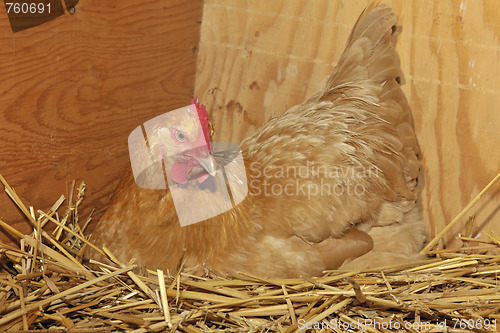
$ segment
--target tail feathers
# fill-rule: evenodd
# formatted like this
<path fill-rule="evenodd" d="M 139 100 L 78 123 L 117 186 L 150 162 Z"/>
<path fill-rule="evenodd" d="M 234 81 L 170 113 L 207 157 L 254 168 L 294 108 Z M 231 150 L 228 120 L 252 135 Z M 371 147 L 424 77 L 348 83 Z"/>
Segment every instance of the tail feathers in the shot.
<path fill-rule="evenodd" d="M 375 4 L 365 9 L 358 19 L 348 40 L 346 48 L 328 82 L 325 90 L 320 96 L 320 100 L 327 99 L 341 91 L 343 95 L 357 96 L 360 100 L 371 101 L 384 109 L 377 111 L 378 116 L 388 123 L 396 127 L 402 137 L 404 146 L 411 148 L 411 153 L 419 156 L 420 150 L 414 132 L 414 125 L 409 105 L 400 85 L 404 83 L 404 77 L 400 65 L 399 57 L 395 49 L 396 41 L 399 30 L 396 26 L 397 19 L 391 8 L 387 6 L 379 6 Z"/>
<path fill-rule="evenodd" d="M 398 31 L 395 26 L 397 19 L 390 7 L 386 6 L 375 7 L 372 5 L 366 9 L 359 18 L 347 42 L 346 48 L 328 82 L 326 90 L 332 89 L 343 84 L 353 84 L 371 79 L 380 85 L 389 80 L 395 80 L 401 84 L 403 80 L 403 75 L 400 67 L 399 58 L 394 48 Z"/>
<path fill-rule="evenodd" d="M 399 30 L 396 26 L 397 18 L 390 7 L 371 5 L 363 12 L 355 25 L 347 43 L 346 48 L 328 81 L 324 90 L 312 98 L 314 102 L 328 102 L 343 106 L 343 110 L 355 109 L 361 122 L 370 125 L 363 129 L 358 127 L 357 132 L 368 136 L 362 140 L 370 140 L 374 137 L 379 138 L 370 144 L 378 150 L 369 158 L 375 161 L 385 176 L 388 184 L 385 194 L 387 200 L 397 200 L 402 197 L 411 200 L 415 199 L 414 189 L 419 170 L 419 160 L 420 151 L 414 130 L 414 126 L 410 108 L 401 87 L 404 80 L 398 55 L 395 49 L 396 41 Z"/>
<path fill-rule="evenodd" d="M 378 44 L 383 37 L 385 37 L 389 29 L 394 29 L 397 19 L 392 10 L 389 6 L 379 6 L 375 4 L 372 4 L 365 9 L 358 19 L 352 31 L 347 43 L 349 45 L 359 38 L 366 38 L 371 41 L 374 45 Z"/>

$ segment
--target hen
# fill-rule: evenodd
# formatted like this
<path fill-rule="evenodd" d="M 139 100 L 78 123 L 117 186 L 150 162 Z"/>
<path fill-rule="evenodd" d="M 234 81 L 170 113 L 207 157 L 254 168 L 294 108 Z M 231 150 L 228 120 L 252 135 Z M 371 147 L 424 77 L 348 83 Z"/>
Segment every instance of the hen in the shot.
<path fill-rule="evenodd" d="M 94 230 L 92 240 L 98 246 L 106 245 L 117 258 L 125 263 L 133 257 L 140 266 L 175 271 L 182 259 L 186 268 L 201 268 L 204 263 L 222 274 L 235 274 L 238 270 L 269 277 L 316 276 L 328 269 L 353 268 L 392 264 L 416 259 L 425 239 L 424 228 L 416 203 L 419 169 L 419 148 L 408 103 L 400 87 L 403 77 L 395 49 L 396 17 L 388 6 L 370 6 L 360 16 L 350 36 L 345 50 L 324 89 L 303 103 L 270 120 L 240 145 L 245 164 L 249 193 L 242 202 L 222 214 L 199 223 L 181 227 L 174 207 L 171 190 L 148 190 L 137 187 L 130 171 L 124 175 L 106 212 Z M 191 188 L 185 187 L 185 200 L 195 209 L 203 209 L 197 203 Z M 204 127 L 190 134 L 194 141 L 209 129 Z M 90 249 L 87 256 L 103 260 L 101 255 Z"/>

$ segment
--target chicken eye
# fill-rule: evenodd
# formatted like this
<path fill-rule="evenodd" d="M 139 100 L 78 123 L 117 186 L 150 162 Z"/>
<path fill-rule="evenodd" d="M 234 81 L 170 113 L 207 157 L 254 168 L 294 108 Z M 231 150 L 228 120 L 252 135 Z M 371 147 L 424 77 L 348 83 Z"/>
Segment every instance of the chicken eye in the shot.
<path fill-rule="evenodd" d="M 185 140 L 185 136 L 181 131 L 177 130 L 175 133 L 175 135 L 176 139 L 180 142 L 183 142 Z"/>

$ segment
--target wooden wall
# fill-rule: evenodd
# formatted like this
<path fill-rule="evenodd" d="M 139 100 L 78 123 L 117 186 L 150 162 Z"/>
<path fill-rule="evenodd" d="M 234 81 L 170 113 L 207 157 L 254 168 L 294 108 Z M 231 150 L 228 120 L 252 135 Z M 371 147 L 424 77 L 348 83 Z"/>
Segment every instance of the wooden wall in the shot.
<path fill-rule="evenodd" d="M 87 185 L 87 198 L 81 215 L 84 219 L 95 206 L 97 219 L 107 204 L 121 174 L 128 163 L 127 138 L 130 132 L 144 121 L 172 109 L 188 104 L 193 94 L 196 61 L 203 5 L 203 1 L 161 0 L 134 1 L 130 0 L 81 0 L 74 15 L 67 14 L 45 24 L 20 32 L 12 33 L 4 6 L 0 4 L 0 172 L 26 203 L 37 208 L 49 208 L 61 194 L 66 193 L 66 184 L 74 180 L 85 180 Z M 2 190 L 0 196 L 0 218 L 24 231 L 29 230 L 21 215 Z M 0 233 L 0 239 L 5 240 L 5 234 Z"/>
<path fill-rule="evenodd" d="M 500 170 L 500 2 L 496 0 L 412 0 L 386 0 L 399 16 L 399 23 L 403 29 L 398 42 L 401 64 L 406 77 L 404 89 L 413 110 L 418 138 L 422 147 L 425 185 L 422 195 L 424 217 L 432 232 L 442 229 Z M 302 101 L 320 89 L 341 54 L 350 31 L 358 16 L 370 1 L 364 0 L 287 0 L 275 1 L 205 0 L 196 78 L 195 94 L 208 106 L 215 123 L 217 140 L 239 142 L 271 117 Z M 480 232 L 493 229 L 500 233 L 500 184 L 496 185 L 473 209 Z M 465 230 L 461 222 L 454 232 Z M 451 232 L 447 240 L 455 238 Z"/>

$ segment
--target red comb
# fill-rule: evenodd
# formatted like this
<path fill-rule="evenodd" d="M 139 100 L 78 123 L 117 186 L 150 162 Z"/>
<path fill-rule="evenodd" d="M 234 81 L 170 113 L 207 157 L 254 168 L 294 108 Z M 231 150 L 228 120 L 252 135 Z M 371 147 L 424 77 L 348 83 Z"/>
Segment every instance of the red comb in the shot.
<path fill-rule="evenodd" d="M 196 97 L 191 100 L 191 105 L 195 105 L 200 123 L 201 123 L 202 128 L 208 147 L 210 153 L 211 150 L 210 140 L 209 133 L 209 127 L 208 114 L 205 106 L 199 103 L 198 99 Z"/>

